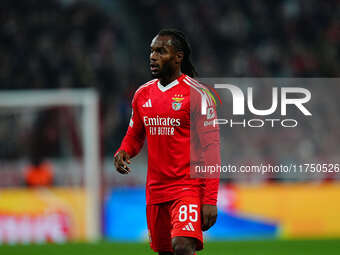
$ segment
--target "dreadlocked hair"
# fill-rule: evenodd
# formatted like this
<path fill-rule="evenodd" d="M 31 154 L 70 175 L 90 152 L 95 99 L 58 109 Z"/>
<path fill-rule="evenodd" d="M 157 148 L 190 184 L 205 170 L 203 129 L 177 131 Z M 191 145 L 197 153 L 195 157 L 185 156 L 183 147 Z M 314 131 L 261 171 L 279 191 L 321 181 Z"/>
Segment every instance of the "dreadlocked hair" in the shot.
<path fill-rule="evenodd" d="M 184 33 L 176 29 L 163 29 L 157 34 L 160 36 L 171 36 L 172 38 L 172 44 L 176 49 L 178 51 L 182 51 L 184 55 L 183 58 L 181 65 L 181 72 L 191 77 L 197 76 L 197 73 L 191 61 L 191 48 L 189 43 L 186 39 Z"/>

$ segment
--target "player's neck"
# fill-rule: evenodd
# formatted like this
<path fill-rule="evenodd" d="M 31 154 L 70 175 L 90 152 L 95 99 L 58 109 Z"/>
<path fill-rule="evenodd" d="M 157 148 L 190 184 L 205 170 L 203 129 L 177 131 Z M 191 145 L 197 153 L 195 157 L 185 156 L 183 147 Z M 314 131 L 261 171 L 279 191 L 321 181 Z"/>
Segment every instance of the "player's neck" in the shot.
<path fill-rule="evenodd" d="M 160 76 L 159 81 L 162 86 L 166 86 L 175 80 L 179 78 L 182 74 L 179 70 L 178 72 L 176 72 L 168 76 L 161 77 Z"/>

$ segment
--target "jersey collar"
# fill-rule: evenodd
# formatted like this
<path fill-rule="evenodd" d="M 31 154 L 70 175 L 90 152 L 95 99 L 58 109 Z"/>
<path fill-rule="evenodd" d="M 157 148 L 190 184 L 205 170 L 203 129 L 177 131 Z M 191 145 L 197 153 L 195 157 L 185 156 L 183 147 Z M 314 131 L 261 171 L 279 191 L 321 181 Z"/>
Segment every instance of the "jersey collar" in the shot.
<path fill-rule="evenodd" d="M 160 91 L 161 90 L 163 92 L 164 92 L 170 89 L 178 84 L 179 84 L 180 81 L 185 77 L 187 76 L 185 74 L 181 74 L 181 76 L 180 76 L 175 80 L 165 86 L 163 86 L 161 85 L 159 80 L 158 79 L 157 85 Z"/>
<path fill-rule="evenodd" d="M 160 91 L 161 90 L 163 92 L 164 92 L 170 89 L 175 86 L 179 83 L 178 80 L 178 79 L 175 80 L 165 86 L 161 85 L 159 80 L 157 83 L 157 85 Z"/>

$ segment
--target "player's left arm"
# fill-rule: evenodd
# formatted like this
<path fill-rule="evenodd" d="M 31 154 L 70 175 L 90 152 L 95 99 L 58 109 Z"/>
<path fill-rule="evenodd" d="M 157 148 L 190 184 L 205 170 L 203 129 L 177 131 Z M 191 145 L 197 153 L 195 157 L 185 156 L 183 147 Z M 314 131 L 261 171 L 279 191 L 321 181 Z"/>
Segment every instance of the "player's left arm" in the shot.
<path fill-rule="evenodd" d="M 219 184 L 219 173 L 215 172 L 203 179 L 203 183 L 202 214 L 202 230 L 205 231 L 215 224 L 217 217 L 217 200 Z M 220 165 L 220 150 L 219 133 L 218 129 L 214 129 L 207 132 L 202 133 L 201 141 L 205 160 L 204 161 L 207 166 L 213 166 Z"/>
<path fill-rule="evenodd" d="M 221 164 L 220 153 L 220 137 L 219 130 L 218 126 L 213 126 L 213 120 L 217 118 L 216 108 L 214 103 L 208 106 L 207 114 L 202 116 L 200 108 L 201 103 L 197 103 L 196 106 L 200 107 L 196 108 L 196 114 L 195 122 L 196 130 L 201 146 L 204 159 L 204 164 L 207 166 L 215 166 Z M 218 172 L 211 174 L 202 179 L 202 195 L 203 193 L 201 210 L 202 216 L 202 230 L 205 231 L 209 229 L 216 222 L 217 216 L 217 199 L 219 184 L 219 174 Z"/>

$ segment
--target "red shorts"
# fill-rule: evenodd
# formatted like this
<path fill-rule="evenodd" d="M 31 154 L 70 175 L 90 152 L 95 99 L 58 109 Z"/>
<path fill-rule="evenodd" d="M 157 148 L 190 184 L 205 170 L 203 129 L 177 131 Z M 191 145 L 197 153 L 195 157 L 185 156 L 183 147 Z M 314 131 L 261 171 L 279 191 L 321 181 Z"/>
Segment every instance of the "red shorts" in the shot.
<path fill-rule="evenodd" d="M 152 205 L 147 205 L 147 221 L 150 243 L 151 248 L 156 252 L 167 252 L 165 251 L 173 252 L 171 239 L 178 236 L 191 237 L 197 239 L 196 250 L 203 250 L 203 237 L 201 227 L 201 215 L 200 198 L 187 197 L 189 198 L 183 198 L 168 202 Z"/>

